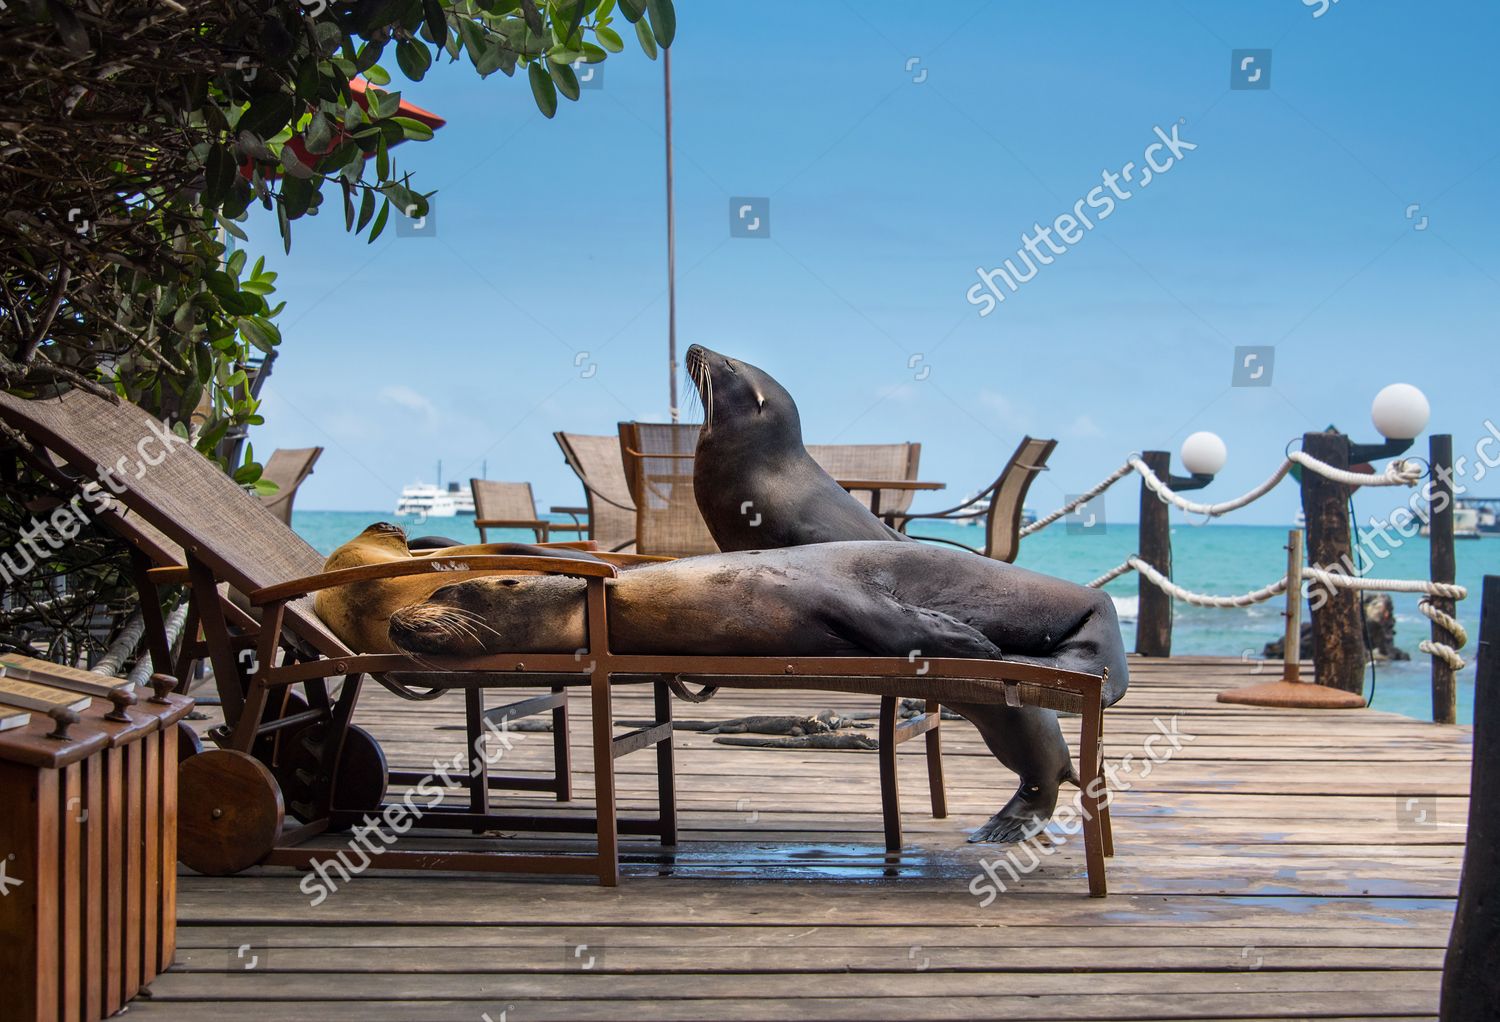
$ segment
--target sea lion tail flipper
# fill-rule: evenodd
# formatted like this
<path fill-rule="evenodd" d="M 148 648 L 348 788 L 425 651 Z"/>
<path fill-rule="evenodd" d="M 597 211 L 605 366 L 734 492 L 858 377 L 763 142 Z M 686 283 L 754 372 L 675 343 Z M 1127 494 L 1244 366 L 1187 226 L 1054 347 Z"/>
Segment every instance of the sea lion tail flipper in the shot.
<path fill-rule="evenodd" d="M 840 615 L 830 624 L 834 631 L 876 656 L 943 657 L 982 659 L 1003 659 L 1001 650 L 979 630 L 946 613 L 886 598 L 878 601 L 874 607 L 863 607 L 857 612 Z"/>

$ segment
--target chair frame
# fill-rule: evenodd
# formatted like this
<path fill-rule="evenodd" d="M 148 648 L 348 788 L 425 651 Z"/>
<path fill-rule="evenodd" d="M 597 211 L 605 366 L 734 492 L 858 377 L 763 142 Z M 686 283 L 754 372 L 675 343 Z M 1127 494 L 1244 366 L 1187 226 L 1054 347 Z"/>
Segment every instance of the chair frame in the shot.
<path fill-rule="evenodd" d="M 932 536 L 913 537 L 926 542 L 942 543 L 1007 562 L 1013 562 L 1019 553 L 1021 520 L 1025 498 L 1036 475 L 1047 470 L 1046 462 L 1057 445 L 1057 440 L 1039 440 L 1028 435 L 1023 438 L 999 475 L 991 485 L 958 505 L 938 512 L 903 514 L 895 527 L 905 535 L 911 521 L 932 520 L 958 521 L 979 518 L 985 518 L 985 539 L 982 547 L 972 547 L 954 540 Z M 998 554 L 994 549 L 995 517 L 1002 514 L 1008 517 L 1008 535 L 1012 536 L 1011 548 Z M 1013 501 L 1002 508 L 995 499 L 1002 488 L 1017 472 L 1025 475 Z M 1022 462 L 1028 448 L 1035 444 L 1042 444 L 1033 461 Z M 988 509 L 971 510 L 975 504 L 988 497 L 992 501 Z"/>
<path fill-rule="evenodd" d="M 591 539 L 596 518 L 593 505 L 597 500 L 635 516 L 637 512 L 635 506 L 628 507 L 613 500 L 597 490 L 588 480 L 587 475 L 567 439 L 567 432 L 557 431 L 553 435 L 564 456 L 565 461 L 577 477 L 585 492 L 587 506 L 583 508 L 573 507 L 553 507 L 548 510 L 554 513 L 567 513 L 581 526 L 580 514 L 587 519 L 586 528 Z M 617 553 L 626 551 L 636 544 L 632 538 L 608 550 Z"/>

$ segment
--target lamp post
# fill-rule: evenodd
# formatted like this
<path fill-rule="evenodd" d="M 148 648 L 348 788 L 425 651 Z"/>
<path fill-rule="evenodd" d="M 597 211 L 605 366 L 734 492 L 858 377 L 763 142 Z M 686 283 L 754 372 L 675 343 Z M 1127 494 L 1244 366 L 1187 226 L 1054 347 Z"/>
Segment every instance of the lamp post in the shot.
<path fill-rule="evenodd" d="M 1422 392 L 1410 384 L 1396 383 L 1382 389 L 1372 403 L 1370 418 L 1385 440 L 1377 444 L 1356 443 L 1334 429 L 1303 434 L 1302 451 L 1335 468 L 1344 470 L 1370 460 L 1396 457 L 1408 450 L 1427 423 L 1431 408 Z M 1359 594 L 1352 590 L 1332 590 L 1313 582 L 1308 591 L 1312 601 L 1313 653 L 1317 683 L 1362 695 L 1366 648 Z M 1309 470 L 1300 472 L 1303 510 L 1306 522 L 1308 561 L 1315 566 L 1340 573 L 1354 570 L 1350 510 L 1351 488 Z"/>
<path fill-rule="evenodd" d="M 1212 482 L 1227 460 L 1227 449 L 1221 438 L 1211 432 L 1198 432 L 1189 436 L 1181 446 L 1180 457 L 1190 476 L 1172 475 L 1170 453 L 1165 451 L 1145 451 L 1141 459 L 1153 473 L 1177 492 L 1200 489 Z M 1143 656 L 1171 656 L 1172 599 L 1142 575 L 1138 580 L 1138 605 L 1136 653 Z M 1170 577 L 1172 561 L 1169 506 L 1142 480 L 1140 497 L 1138 555 L 1164 575 Z"/>

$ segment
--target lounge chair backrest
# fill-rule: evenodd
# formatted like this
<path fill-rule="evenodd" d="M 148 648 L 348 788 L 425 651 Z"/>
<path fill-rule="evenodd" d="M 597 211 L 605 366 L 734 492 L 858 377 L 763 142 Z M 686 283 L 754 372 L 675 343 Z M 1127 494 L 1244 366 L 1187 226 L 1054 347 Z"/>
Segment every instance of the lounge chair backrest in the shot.
<path fill-rule="evenodd" d="M 262 478 L 276 484 L 278 488 L 277 492 L 261 499 L 264 505 L 284 523 L 290 526 L 294 500 L 298 489 L 312 471 L 323 450 L 322 446 L 297 449 L 275 449 L 265 465 Z"/>
<path fill-rule="evenodd" d="M 987 530 L 985 552 L 987 556 L 1010 563 L 1014 561 L 1019 552 L 1021 519 L 1026 495 L 1036 475 L 1045 469 L 1046 463 L 1057 444 L 1057 440 L 1032 438 L 1026 435 L 1018 446 L 994 485 L 986 525 Z"/>
<path fill-rule="evenodd" d="M 471 478 L 470 482 L 475 504 L 477 520 L 535 521 L 538 516 L 530 482 L 504 482 Z"/>
<path fill-rule="evenodd" d="M 718 552 L 718 548 L 698 508 L 693 486 L 694 458 L 701 424 L 619 423 L 619 449 L 637 512 L 636 532 L 638 553 L 679 557 Z"/>
<path fill-rule="evenodd" d="M 859 479 L 868 480 L 916 480 L 921 450 L 920 443 L 909 442 L 888 444 L 807 445 L 807 451 L 828 474 L 837 480 Z M 916 493 L 912 490 L 880 490 L 880 507 L 882 514 L 908 511 Z M 867 491 L 851 491 L 867 508 L 871 506 L 871 493 Z"/>
<path fill-rule="evenodd" d="M 570 466 L 583 484 L 589 515 L 589 538 L 605 551 L 616 552 L 632 547 L 636 537 L 636 510 L 626 478 L 617 437 L 556 432 L 554 436 Z"/>
<path fill-rule="evenodd" d="M 121 502 L 174 543 L 205 563 L 218 577 L 242 593 L 321 572 L 325 558 L 217 467 L 185 443 L 161 440 L 166 429 L 147 412 L 128 402 L 113 403 L 79 389 L 57 398 L 29 400 L 0 392 L 0 418 L 35 442 L 62 458 L 77 474 L 114 480 Z M 318 619 L 309 597 L 287 605 L 290 627 L 311 647 L 329 656 L 348 656 L 348 650 Z"/>

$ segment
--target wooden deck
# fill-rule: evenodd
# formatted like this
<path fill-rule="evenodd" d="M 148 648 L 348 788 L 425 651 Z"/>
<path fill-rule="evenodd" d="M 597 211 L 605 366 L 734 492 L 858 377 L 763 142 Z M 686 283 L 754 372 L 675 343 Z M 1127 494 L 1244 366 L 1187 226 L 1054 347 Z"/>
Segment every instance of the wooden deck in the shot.
<path fill-rule="evenodd" d="M 1368 711 L 1275 711 L 1216 704 L 1216 691 L 1255 680 L 1252 664 L 1199 658 L 1135 663 L 1128 697 L 1107 715 L 1109 758 L 1142 760 L 1145 740 L 1173 717 L 1192 740 L 1145 778 L 1137 765 L 1113 807 L 1116 842 L 1107 900 L 1088 899 L 1077 837 L 1040 862 L 985 908 L 969 889 L 981 861 L 1002 851 L 964 840 L 1009 794 L 1015 781 L 985 751 L 967 722 L 944 722 L 950 819 L 929 818 L 919 741 L 902 747 L 908 852 L 893 865 L 882 852 L 876 761 L 873 753 L 734 750 L 701 735 L 678 735 L 682 842 L 672 858 L 650 843 L 626 840 L 625 878 L 616 890 L 585 881 L 366 872 L 313 909 L 291 870 L 264 870 L 224 879 L 182 876 L 177 964 L 129 1012 L 136 1019 L 522 1021 L 553 1019 L 1266 1019 L 1433 1017 L 1457 884 L 1467 808 L 1471 732 Z M 461 749 L 463 732 L 433 728 L 461 721 L 462 699 L 407 705 L 372 687 L 358 720 L 380 738 L 392 762 L 421 767 Z M 873 702 L 811 693 L 724 693 L 706 706 L 678 705 L 680 717 L 716 719 L 757 712 L 873 709 Z M 645 807 L 653 757 L 647 752 L 621 760 L 622 806 Z M 574 698 L 575 795 L 590 799 L 585 698 Z M 544 735 L 527 735 L 503 766 L 542 769 L 552 744 Z M 620 718 L 646 716 L 647 697 L 631 692 L 616 700 Z"/>

